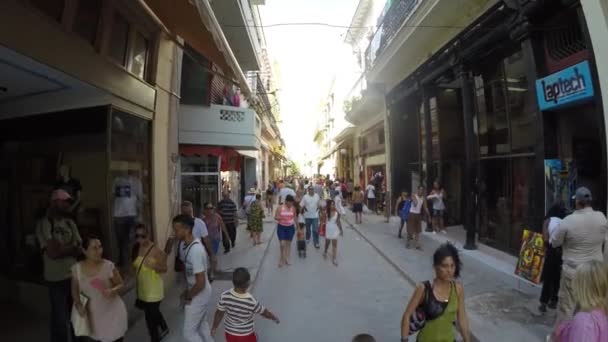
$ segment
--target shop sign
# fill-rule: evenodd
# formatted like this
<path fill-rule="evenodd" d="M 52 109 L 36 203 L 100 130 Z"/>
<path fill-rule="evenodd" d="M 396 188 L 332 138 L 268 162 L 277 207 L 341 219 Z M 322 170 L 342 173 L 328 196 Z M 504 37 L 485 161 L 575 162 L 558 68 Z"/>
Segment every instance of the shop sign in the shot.
<path fill-rule="evenodd" d="M 594 92 L 589 62 L 585 61 L 543 78 L 536 81 L 537 95 L 538 103 L 541 110 L 546 110 L 555 109 L 566 105 L 580 102 L 594 97 Z"/>

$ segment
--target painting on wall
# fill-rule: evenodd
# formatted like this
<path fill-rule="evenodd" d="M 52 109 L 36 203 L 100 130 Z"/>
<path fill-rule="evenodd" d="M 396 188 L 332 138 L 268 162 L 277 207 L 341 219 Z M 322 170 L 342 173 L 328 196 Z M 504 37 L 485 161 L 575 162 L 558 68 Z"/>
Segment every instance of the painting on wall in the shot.
<path fill-rule="evenodd" d="M 545 167 L 545 212 L 547 212 L 549 208 L 558 203 L 563 203 L 567 211 L 574 211 L 573 202 L 571 199 L 575 192 L 576 188 L 578 174 L 575 161 L 570 159 L 548 159 L 544 161 Z"/>
<path fill-rule="evenodd" d="M 528 229 L 523 229 L 522 240 L 518 262 L 516 267 L 515 274 L 523 278 L 536 284 L 541 283 L 541 277 L 545 256 L 545 243 L 541 233 L 534 232 Z"/>

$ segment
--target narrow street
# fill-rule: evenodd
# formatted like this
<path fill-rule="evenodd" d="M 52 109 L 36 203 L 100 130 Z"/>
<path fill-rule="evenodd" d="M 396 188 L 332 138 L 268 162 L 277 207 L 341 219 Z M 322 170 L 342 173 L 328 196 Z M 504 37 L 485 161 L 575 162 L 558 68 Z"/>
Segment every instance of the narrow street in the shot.
<path fill-rule="evenodd" d="M 316 250 L 310 244 L 307 259 L 292 258 L 292 265 L 287 269 L 278 269 L 277 264 L 279 249 L 277 240 L 273 239 L 255 287 L 255 294 L 262 303 L 273 310 L 281 319 L 280 326 L 268 321 L 258 321 L 260 341 L 269 342 L 294 341 L 350 341 L 357 333 L 370 333 L 379 341 L 396 341 L 400 338 L 398 326 L 407 300 L 413 289 L 411 285 L 404 279 L 366 242 L 345 223 L 344 237 L 339 240 L 338 255 L 339 266 L 335 267 L 330 260 L 323 260 L 322 250 Z"/>

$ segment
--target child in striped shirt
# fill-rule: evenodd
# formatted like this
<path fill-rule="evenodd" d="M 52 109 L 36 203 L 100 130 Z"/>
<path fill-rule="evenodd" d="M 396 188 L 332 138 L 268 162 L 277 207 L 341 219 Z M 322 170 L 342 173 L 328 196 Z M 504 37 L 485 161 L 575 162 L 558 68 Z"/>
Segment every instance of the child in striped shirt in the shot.
<path fill-rule="evenodd" d="M 236 269 L 233 274 L 233 282 L 234 288 L 223 293 L 220 298 L 215 315 L 211 333 L 214 336 L 221 321 L 226 316 L 224 327 L 226 342 L 257 342 L 257 338 L 254 328 L 254 314 L 260 314 L 265 318 L 275 321 L 278 325 L 280 321 L 272 312 L 265 308 L 248 292 L 251 276 L 247 269 L 241 267 Z"/>

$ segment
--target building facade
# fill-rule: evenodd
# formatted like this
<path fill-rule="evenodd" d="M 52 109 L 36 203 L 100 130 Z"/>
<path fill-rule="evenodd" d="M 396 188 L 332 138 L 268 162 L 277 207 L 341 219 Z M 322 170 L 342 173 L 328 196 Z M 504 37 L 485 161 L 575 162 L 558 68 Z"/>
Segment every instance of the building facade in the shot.
<path fill-rule="evenodd" d="M 519 250 L 522 230 L 540 231 L 546 209 L 560 201 L 572 210 L 571 193 L 582 184 L 593 190 L 596 208 L 606 211 L 606 140 L 602 75 L 596 64 L 596 51 L 601 54 L 605 44 L 596 42 L 607 26 L 596 14 L 588 15 L 590 7 L 604 11 L 603 4 L 588 5 L 578 1 L 542 2 L 518 1 L 466 1 L 467 12 L 463 15 L 456 7 L 462 8 L 462 2 L 403 0 L 389 3 L 368 48 L 367 83 L 382 84 L 386 106 L 388 157 L 389 186 L 393 193 L 403 190 L 412 190 L 421 185 L 428 189 L 436 179 L 442 183 L 447 193 L 447 223 L 463 224 L 468 233 L 468 247 L 473 247 L 476 234 L 481 242 L 514 254 Z M 424 23 L 440 22 L 455 29 L 438 29 Z"/>

